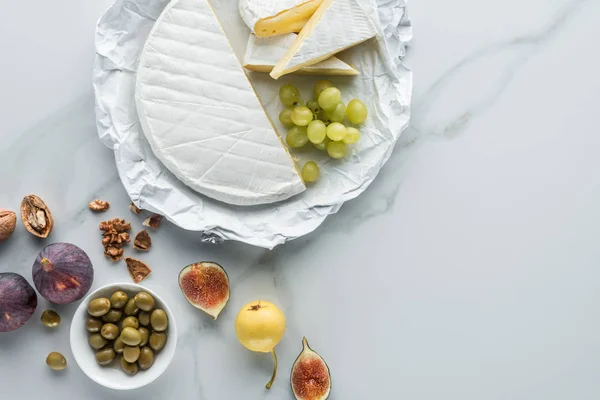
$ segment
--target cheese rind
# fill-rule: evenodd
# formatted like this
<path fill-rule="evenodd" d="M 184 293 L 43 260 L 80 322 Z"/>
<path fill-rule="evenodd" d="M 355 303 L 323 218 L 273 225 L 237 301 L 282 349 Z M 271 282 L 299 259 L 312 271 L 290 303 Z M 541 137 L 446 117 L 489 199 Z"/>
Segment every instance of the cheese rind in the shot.
<path fill-rule="evenodd" d="M 213 11 L 207 0 L 173 0 L 162 13 L 151 32 L 142 53 L 136 79 L 135 100 L 142 129 L 155 155 L 182 183 L 207 196 L 231 204 L 245 206 L 271 203 L 284 200 L 305 190 L 305 186 L 294 163 L 273 127 Z"/>
<path fill-rule="evenodd" d="M 271 76 L 275 79 L 326 59 L 346 49 L 356 45 L 376 36 L 377 31 L 374 25 L 357 0 L 325 0 L 302 30 L 292 45 L 271 72 Z"/>
<path fill-rule="evenodd" d="M 249 38 L 243 63 L 245 68 L 257 72 L 271 72 L 276 63 L 283 57 L 288 49 L 294 42 L 297 35 L 292 32 L 287 34 L 264 38 L 260 38 L 251 33 Z M 358 75 L 359 73 L 355 68 L 334 56 L 319 63 L 307 66 L 295 72 L 299 74 L 316 75 Z"/>
<path fill-rule="evenodd" d="M 259 37 L 266 37 L 294 32 L 299 32 L 319 7 L 324 0 L 239 0 L 239 9 L 241 17 L 249 28 Z"/>

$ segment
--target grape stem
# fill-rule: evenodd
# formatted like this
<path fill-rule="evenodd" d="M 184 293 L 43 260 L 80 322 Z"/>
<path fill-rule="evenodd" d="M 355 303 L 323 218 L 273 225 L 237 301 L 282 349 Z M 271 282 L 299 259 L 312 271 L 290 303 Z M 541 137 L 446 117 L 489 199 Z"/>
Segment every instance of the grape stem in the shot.
<path fill-rule="evenodd" d="M 266 385 L 266 389 L 270 389 L 276 377 L 276 375 L 278 364 L 278 359 L 274 348 L 271 352 L 273 359 L 274 364 L 273 373 L 271 379 Z"/>

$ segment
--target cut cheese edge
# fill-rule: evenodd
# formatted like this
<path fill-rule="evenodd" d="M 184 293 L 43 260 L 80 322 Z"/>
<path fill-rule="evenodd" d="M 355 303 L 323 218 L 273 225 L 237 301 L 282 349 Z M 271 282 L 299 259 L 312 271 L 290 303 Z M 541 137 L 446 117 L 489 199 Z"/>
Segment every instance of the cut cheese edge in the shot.
<path fill-rule="evenodd" d="M 265 38 L 256 37 L 254 34 L 250 34 L 243 63 L 245 68 L 253 71 L 260 72 L 270 73 L 277 62 L 284 56 L 286 52 L 294 42 L 297 35 L 293 33 L 286 34 Z M 299 74 L 316 75 L 358 75 L 359 73 L 355 68 L 334 56 L 328 59 L 318 63 L 300 69 L 295 72 Z"/>
<path fill-rule="evenodd" d="M 266 37 L 288 33 L 296 32 L 300 32 L 303 27 L 320 6 L 323 0 L 239 0 L 239 10 L 242 18 L 248 27 L 259 37 Z"/>
<path fill-rule="evenodd" d="M 154 153 L 167 169 L 186 185 L 200 193 L 226 203 L 243 206 L 271 203 L 284 200 L 305 190 L 305 186 L 294 163 L 268 117 L 207 0 L 173 0 L 165 9 L 155 24 L 144 47 L 137 72 L 135 97 L 138 114 L 143 131 Z"/>
<path fill-rule="evenodd" d="M 357 0 L 324 0 L 321 6 L 315 13 L 304 27 L 292 45 L 271 72 L 271 76 L 275 79 L 327 59 L 340 52 L 376 36 L 377 31 L 371 20 L 366 14 Z"/>

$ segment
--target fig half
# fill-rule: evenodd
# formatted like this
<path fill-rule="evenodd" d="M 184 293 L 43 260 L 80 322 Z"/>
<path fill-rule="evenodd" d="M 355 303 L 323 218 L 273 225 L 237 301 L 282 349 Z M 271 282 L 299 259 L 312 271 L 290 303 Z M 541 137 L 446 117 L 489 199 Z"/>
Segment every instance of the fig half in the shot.
<path fill-rule="evenodd" d="M 329 368 L 321 356 L 310 348 L 306 338 L 304 336 L 303 341 L 303 349 L 295 361 L 292 368 L 290 379 L 291 387 L 294 395 L 297 400 L 324 400 L 329 398 L 331 387 L 331 378 Z"/>
<path fill-rule="evenodd" d="M 200 262 L 189 265 L 182 269 L 179 275 L 179 285 L 186 299 L 195 307 L 201 310 L 216 319 L 228 302 L 230 294 L 230 288 L 228 276 L 224 269 L 219 264 L 212 262 Z"/>

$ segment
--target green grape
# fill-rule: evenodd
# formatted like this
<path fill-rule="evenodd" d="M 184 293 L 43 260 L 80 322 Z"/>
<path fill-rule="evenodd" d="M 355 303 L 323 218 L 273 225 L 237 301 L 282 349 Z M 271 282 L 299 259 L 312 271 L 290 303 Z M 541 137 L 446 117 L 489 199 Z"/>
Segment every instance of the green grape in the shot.
<path fill-rule="evenodd" d="M 314 91 L 314 95 L 315 99 L 318 99 L 321 93 L 326 89 L 330 87 L 334 87 L 333 83 L 327 80 L 320 80 L 315 84 Z"/>
<path fill-rule="evenodd" d="M 347 147 L 345 143 L 340 141 L 332 141 L 327 144 L 327 151 L 328 153 L 332 158 L 339 159 L 343 158 L 346 155 Z"/>
<path fill-rule="evenodd" d="M 316 115 L 315 119 L 323 121 L 326 124 L 324 125 L 329 125 L 331 122 L 328 117 L 327 113 L 323 110 L 320 110 Z"/>
<path fill-rule="evenodd" d="M 315 115 L 319 113 L 321 110 L 321 108 L 319 106 L 317 101 L 315 100 L 311 100 L 307 102 L 306 107 L 308 107 Z"/>
<path fill-rule="evenodd" d="M 316 163 L 312 161 L 307 161 L 309 162 L 305 163 L 302 169 L 301 173 L 302 177 L 305 182 L 314 182 L 318 180 L 320 173 L 319 167 Z"/>
<path fill-rule="evenodd" d="M 286 143 L 292 148 L 299 148 L 304 146 L 308 141 L 307 131 L 306 127 L 294 126 L 288 132 L 286 138 Z"/>
<path fill-rule="evenodd" d="M 314 147 L 321 151 L 325 151 L 327 148 L 327 144 L 331 141 L 330 139 L 326 137 L 321 143 L 314 144 Z"/>
<path fill-rule="evenodd" d="M 313 113 L 309 108 L 304 106 L 295 107 L 291 115 L 291 119 L 295 125 L 300 126 L 307 126 L 313 119 Z"/>
<path fill-rule="evenodd" d="M 327 128 L 327 137 L 334 141 L 339 141 L 343 140 L 347 133 L 347 130 L 345 126 L 340 123 L 336 122 L 332 122 Z"/>
<path fill-rule="evenodd" d="M 318 99 L 318 103 L 321 108 L 326 111 L 331 111 L 337 106 L 341 99 L 341 94 L 340 90 L 334 87 L 331 87 L 326 89 L 319 95 Z"/>
<path fill-rule="evenodd" d="M 300 103 L 301 100 L 299 90 L 294 86 L 290 84 L 285 84 L 280 87 L 279 92 L 279 96 L 281 101 L 286 107 L 290 107 Z"/>
<path fill-rule="evenodd" d="M 353 127 L 346 127 L 347 133 L 343 140 L 344 143 L 349 144 L 353 144 L 357 142 L 360 138 L 360 131 L 357 129 Z"/>
<path fill-rule="evenodd" d="M 280 122 L 285 126 L 290 127 L 294 125 L 293 121 L 292 121 L 291 117 L 293 110 L 290 108 L 286 108 L 280 113 L 279 118 Z"/>
<path fill-rule="evenodd" d="M 366 105 L 361 101 L 357 99 L 354 99 L 349 102 L 347 109 L 348 118 L 352 124 L 360 124 L 364 123 L 368 115 L 368 111 Z"/>
<path fill-rule="evenodd" d="M 340 123 L 343 122 L 346 117 L 346 107 L 343 102 L 339 102 L 333 110 L 327 112 L 326 115 L 331 122 L 336 122 Z"/>
<path fill-rule="evenodd" d="M 326 137 L 327 132 L 327 128 L 323 122 L 319 120 L 314 120 L 309 123 L 307 130 L 307 135 L 309 139 L 313 144 L 317 144 L 322 142 Z"/>

